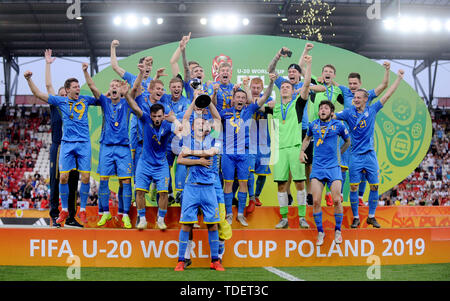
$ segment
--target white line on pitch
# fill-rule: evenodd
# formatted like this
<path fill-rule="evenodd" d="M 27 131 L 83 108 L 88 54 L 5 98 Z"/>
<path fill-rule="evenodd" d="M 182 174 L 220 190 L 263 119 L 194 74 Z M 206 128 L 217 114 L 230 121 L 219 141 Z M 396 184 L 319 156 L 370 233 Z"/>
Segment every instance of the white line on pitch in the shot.
<path fill-rule="evenodd" d="M 264 267 L 264 269 L 277 275 L 280 277 L 290 281 L 306 281 L 302 279 L 300 279 L 288 273 L 282 271 L 273 267 Z"/>

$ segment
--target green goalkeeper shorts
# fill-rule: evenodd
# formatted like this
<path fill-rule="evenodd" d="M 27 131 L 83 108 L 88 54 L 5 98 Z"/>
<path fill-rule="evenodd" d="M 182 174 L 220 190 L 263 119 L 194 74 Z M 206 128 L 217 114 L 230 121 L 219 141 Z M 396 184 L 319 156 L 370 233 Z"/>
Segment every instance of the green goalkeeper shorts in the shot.
<path fill-rule="evenodd" d="M 279 154 L 278 159 L 274 164 L 273 169 L 274 181 L 281 182 L 288 181 L 289 177 L 289 172 L 291 172 L 293 182 L 294 181 L 302 181 L 306 180 L 305 171 L 305 166 L 302 162 L 301 164 L 299 158 L 301 147 L 301 145 L 297 146 L 280 149 L 278 150 Z"/>

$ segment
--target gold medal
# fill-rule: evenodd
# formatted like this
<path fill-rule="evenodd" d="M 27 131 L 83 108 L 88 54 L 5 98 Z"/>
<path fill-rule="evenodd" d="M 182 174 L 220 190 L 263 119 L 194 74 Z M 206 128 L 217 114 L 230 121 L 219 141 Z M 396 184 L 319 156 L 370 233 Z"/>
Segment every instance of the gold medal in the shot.
<path fill-rule="evenodd" d="M 283 120 L 282 123 L 285 124 L 285 120 Z"/>
<path fill-rule="evenodd" d="M 117 127 L 119 125 L 118 121 L 117 123 L 116 121 L 114 125 Z"/>
<path fill-rule="evenodd" d="M 73 112 L 70 116 L 71 121 L 73 118 Z"/>

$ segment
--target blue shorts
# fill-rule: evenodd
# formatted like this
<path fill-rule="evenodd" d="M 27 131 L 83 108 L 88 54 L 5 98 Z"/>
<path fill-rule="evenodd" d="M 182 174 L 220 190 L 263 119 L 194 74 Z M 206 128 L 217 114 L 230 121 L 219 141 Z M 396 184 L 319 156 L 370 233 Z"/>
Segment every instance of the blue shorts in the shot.
<path fill-rule="evenodd" d="M 143 148 L 143 145 L 141 143 L 137 143 L 134 156 L 133 163 L 133 175 L 136 176 L 136 170 L 140 156 L 141 156 Z"/>
<path fill-rule="evenodd" d="M 186 184 L 183 193 L 183 201 L 181 210 L 180 223 L 185 224 L 189 224 L 198 222 L 198 208 L 201 208 L 203 215 L 204 224 L 215 224 L 220 222 L 219 206 L 217 201 L 215 185 L 213 184 L 204 185 L 194 184 Z"/>
<path fill-rule="evenodd" d="M 175 176 L 175 190 L 178 191 L 182 191 L 184 188 L 187 175 L 187 167 L 186 165 L 178 164 L 176 165 Z"/>
<path fill-rule="evenodd" d="M 255 168 L 257 156 L 256 154 L 250 154 L 249 153 L 248 158 L 249 172 L 254 172 L 255 170 Z"/>
<path fill-rule="evenodd" d="M 237 175 L 237 179 L 243 181 L 248 181 L 249 173 L 249 162 L 248 164 L 249 155 L 245 154 L 233 155 L 223 154 L 221 158 L 221 164 L 223 176 L 224 181 L 234 181 L 235 177 L 235 173 Z"/>
<path fill-rule="evenodd" d="M 269 167 L 270 157 L 270 153 L 266 154 L 257 153 L 256 157 L 254 170 L 256 175 L 269 175 L 271 174 L 270 165 Z"/>
<path fill-rule="evenodd" d="M 151 183 L 154 182 L 156 183 L 157 192 L 168 192 L 169 180 L 169 167 L 166 162 L 165 164 L 156 166 L 149 164 L 145 159 L 141 158 L 137 167 L 136 172 L 136 190 L 148 192 Z"/>
<path fill-rule="evenodd" d="M 314 178 L 322 182 L 323 185 L 327 185 L 330 189 L 333 182 L 338 180 L 342 182 L 342 176 L 341 167 L 337 166 L 333 168 L 315 168 L 313 165 L 312 171 L 310 175 L 310 179 Z"/>
<path fill-rule="evenodd" d="M 118 176 L 119 179 L 124 178 L 132 178 L 132 164 L 131 151 L 129 146 L 121 145 L 110 145 L 100 144 L 99 161 L 97 172 L 101 177 L 112 176 Z"/>
<path fill-rule="evenodd" d="M 214 186 L 216 193 L 217 200 L 219 204 L 224 204 L 224 193 L 222 185 L 220 179 L 220 178 L 217 174 L 216 179 L 216 183 L 215 181 Z"/>
<path fill-rule="evenodd" d="M 90 141 L 78 142 L 74 142 L 62 141 L 61 143 L 59 157 L 59 169 L 60 173 L 67 173 L 71 171 L 76 169 L 80 172 L 91 172 L 91 145 Z"/>
<path fill-rule="evenodd" d="M 379 184 L 379 168 L 377 159 L 376 152 L 372 150 L 363 154 L 351 154 L 350 159 L 349 173 L 350 185 L 357 185 L 362 181 L 362 177 L 365 171 L 365 176 L 370 185 Z"/>

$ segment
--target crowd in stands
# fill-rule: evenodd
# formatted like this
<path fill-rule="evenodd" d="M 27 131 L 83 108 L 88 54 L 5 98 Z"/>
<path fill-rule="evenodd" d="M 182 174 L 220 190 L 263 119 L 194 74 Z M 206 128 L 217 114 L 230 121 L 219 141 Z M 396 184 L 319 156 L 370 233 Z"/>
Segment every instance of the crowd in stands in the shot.
<path fill-rule="evenodd" d="M 49 149 L 50 143 L 36 139 L 36 133 L 51 132 L 48 106 L 8 106 L 3 105 L 0 110 L 0 142 L 2 140 L 0 160 L 0 208 L 34 208 L 44 210 L 49 208 L 50 187 L 49 180 L 38 173 L 31 175 L 25 176 L 33 171 L 37 156 L 42 149 Z M 450 118 L 448 111 L 434 110 L 430 113 L 432 118 L 433 134 L 429 151 L 418 167 L 402 182 L 380 196 L 379 205 L 385 206 L 392 205 L 434 206 L 443 205 L 450 206 L 450 156 L 448 151 L 450 144 Z M 98 186 L 96 181 L 91 177 L 91 187 L 88 205 L 97 207 L 98 197 Z M 111 192 L 110 202 L 112 206 L 117 203 L 117 197 L 115 193 Z"/>

